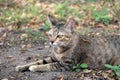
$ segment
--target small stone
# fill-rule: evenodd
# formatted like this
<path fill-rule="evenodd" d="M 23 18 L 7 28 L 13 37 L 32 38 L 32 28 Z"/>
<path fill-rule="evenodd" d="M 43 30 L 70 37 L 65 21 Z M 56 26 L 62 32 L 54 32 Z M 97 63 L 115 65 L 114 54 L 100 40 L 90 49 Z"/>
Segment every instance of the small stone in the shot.
<path fill-rule="evenodd" d="M 49 48 L 51 46 L 46 45 L 45 48 Z"/>
<path fill-rule="evenodd" d="M 87 69 L 82 71 L 85 73 L 89 73 L 93 71 L 91 70 L 89 70 Z"/>
<path fill-rule="evenodd" d="M 36 58 L 42 58 L 44 56 L 40 54 L 36 54 L 35 57 Z"/>
<path fill-rule="evenodd" d="M 4 44 L 1 42 L 0 45 L 1 46 Z"/>
<path fill-rule="evenodd" d="M 45 42 L 44 45 L 47 45 L 49 43 Z"/>
<path fill-rule="evenodd" d="M 36 49 L 40 50 L 44 49 L 44 47 L 39 47 Z"/>
<path fill-rule="evenodd" d="M 14 56 L 10 55 L 5 58 L 9 59 L 14 58 L 12 57 Z"/>
<path fill-rule="evenodd" d="M 9 80 L 6 78 L 2 79 L 0 80 Z"/>
<path fill-rule="evenodd" d="M 22 49 L 26 48 L 26 45 L 21 45 L 21 49 Z"/>

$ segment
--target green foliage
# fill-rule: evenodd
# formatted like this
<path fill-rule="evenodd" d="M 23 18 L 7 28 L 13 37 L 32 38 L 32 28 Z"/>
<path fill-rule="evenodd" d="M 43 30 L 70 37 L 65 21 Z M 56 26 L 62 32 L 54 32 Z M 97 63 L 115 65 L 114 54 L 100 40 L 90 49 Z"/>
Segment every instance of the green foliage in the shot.
<path fill-rule="evenodd" d="M 40 29 L 45 31 L 49 29 L 50 29 L 50 23 L 46 20 L 44 25 L 40 27 Z"/>
<path fill-rule="evenodd" d="M 35 18 L 37 22 L 45 20 L 46 15 L 47 11 L 47 10 L 54 15 L 58 15 L 57 16 L 64 19 L 70 16 L 76 17 L 79 21 L 83 21 L 81 20 L 88 18 L 86 19 L 90 19 L 92 18 L 95 22 L 96 23 L 103 23 L 107 26 L 112 19 L 112 17 L 108 14 L 114 13 L 114 17 L 120 18 L 120 4 L 119 6 L 120 1 L 118 0 L 103 0 L 105 4 L 106 5 L 100 6 L 99 1 L 102 1 L 100 0 L 85 0 L 85 4 L 80 3 L 80 0 L 70 1 L 69 2 L 67 1 L 61 2 L 59 3 L 54 0 L 51 2 L 56 2 L 54 3 L 50 3 L 48 1 L 41 0 L 45 2 L 39 4 L 42 6 L 35 5 L 36 1 L 31 2 L 27 1 L 26 0 L 27 5 L 23 7 L 17 7 L 17 4 L 14 3 L 13 0 L 0 0 L 0 3 L 6 3 L 10 6 L 2 6 L 1 11 L 0 21 L 0 26 L 4 26 L 18 22 L 23 23 L 21 24 L 26 23 L 26 24 L 32 21 L 33 18 Z M 46 30 L 50 28 L 46 22 L 45 25 L 41 27 Z M 47 1 L 49 4 L 46 4 Z M 73 4 L 76 3 L 78 4 Z M 110 5 L 111 7 L 108 6 Z"/>
<path fill-rule="evenodd" d="M 57 12 L 60 16 L 62 19 L 66 14 L 67 16 L 67 12 L 68 6 L 67 8 L 68 2 L 67 1 L 63 3 L 59 3 L 56 7 L 57 7 Z"/>
<path fill-rule="evenodd" d="M 88 65 L 84 63 L 80 64 L 80 66 L 83 70 L 84 69 L 88 68 Z"/>
<path fill-rule="evenodd" d="M 112 69 L 119 78 L 120 76 L 120 65 L 116 66 L 108 65 L 110 64 L 108 64 L 103 65 L 107 68 Z"/>
<path fill-rule="evenodd" d="M 4 0 L 0 0 L 1 4 Z"/>
<path fill-rule="evenodd" d="M 30 5 L 26 7 L 26 13 L 30 15 L 31 15 L 31 17 L 40 15 L 41 10 L 40 10 L 32 4 L 30 4 Z"/>
<path fill-rule="evenodd" d="M 88 67 L 88 65 L 84 63 L 80 64 L 75 65 L 77 66 L 73 66 L 73 71 L 79 72 L 83 70 L 83 69 L 87 69 Z"/>
<path fill-rule="evenodd" d="M 116 12 L 116 16 L 120 17 L 120 10 Z M 119 7 L 120 7 L 120 6 L 119 5 Z"/>
<path fill-rule="evenodd" d="M 97 22 L 101 22 L 105 24 L 106 25 L 108 25 L 112 19 L 108 14 L 108 13 L 107 9 L 102 9 L 100 10 L 93 10 L 92 13 L 92 18 Z"/>
<path fill-rule="evenodd" d="M 41 36 L 41 32 L 36 31 L 30 28 L 28 28 L 26 32 L 27 32 L 28 36 L 32 39 L 33 42 L 42 38 L 39 37 Z"/>
<path fill-rule="evenodd" d="M 100 0 L 98 0 L 85 0 L 88 2 L 96 2 Z"/>
<path fill-rule="evenodd" d="M 110 13 L 114 16 L 112 17 L 119 19 L 120 17 L 120 0 L 102 0 L 104 4 L 103 3 L 102 7 L 106 7 L 106 8 L 110 9 Z"/>
<path fill-rule="evenodd" d="M 15 3 L 13 6 L 12 3 L 13 5 L 13 1 L 9 0 L 11 1 L 7 0 L 9 1 L 7 2 L 9 6 L 10 5 L 12 6 L 10 7 L 3 8 L 1 9 L 2 13 L 1 12 L 2 16 L 0 16 L 1 23 L 5 23 L 3 24 L 4 26 L 14 23 L 19 22 L 23 23 L 27 23 L 31 21 L 31 19 L 35 18 L 37 15 L 37 19 L 40 19 L 38 17 L 42 18 L 41 17 L 41 14 L 40 16 L 41 11 L 42 10 L 40 10 L 33 4 L 27 5 L 24 9 L 22 8 L 16 7 Z M 3 3 L 2 0 L 1 2 Z"/>
<path fill-rule="evenodd" d="M 7 10 L 8 9 L 2 10 L 2 11 L 4 15 L 0 17 L 0 18 L 2 21 L 3 22 L 7 23 L 5 24 L 10 24 L 15 22 L 19 22 L 23 23 L 28 22 L 30 18 L 25 17 L 25 18 L 20 17 L 22 16 L 22 14 L 23 10 L 21 9 L 13 8 L 13 11 Z"/>

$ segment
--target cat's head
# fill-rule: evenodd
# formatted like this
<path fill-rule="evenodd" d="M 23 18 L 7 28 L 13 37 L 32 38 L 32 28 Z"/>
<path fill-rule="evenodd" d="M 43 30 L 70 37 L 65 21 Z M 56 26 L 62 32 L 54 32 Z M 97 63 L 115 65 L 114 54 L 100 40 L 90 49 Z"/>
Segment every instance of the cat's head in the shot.
<path fill-rule="evenodd" d="M 51 29 L 48 31 L 48 35 L 50 40 L 50 45 L 54 47 L 64 47 L 68 46 L 68 43 L 69 45 L 73 37 L 74 30 L 73 29 L 75 26 L 76 21 L 72 18 L 71 18 L 65 23 L 66 22 L 57 21 L 53 16 L 49 15 L 48 14 L 48 19 L 51 25 Z"/>

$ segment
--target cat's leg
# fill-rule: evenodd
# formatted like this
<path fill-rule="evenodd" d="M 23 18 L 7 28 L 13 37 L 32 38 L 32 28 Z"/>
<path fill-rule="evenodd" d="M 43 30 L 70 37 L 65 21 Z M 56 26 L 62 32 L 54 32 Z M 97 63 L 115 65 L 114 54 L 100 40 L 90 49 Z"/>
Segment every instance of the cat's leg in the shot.
<path fill-rule="evenodd" d="M 120 65 L 120 57 L 115 57 L 111 60 L 110 64 L 113 65 Z"/>
<path fill-rule="evenodd" d="M 29 67 L 33 65 L 38 65 L 50 63 L 55 61 L 51 58 L 53 57 L 49 57 L 47 58 L 46 58 L 42 60 L 37 61 L 23 65 L 20 65 L 16 67 L 16 71 L 24 71 L 29 70 Z"/>
<path fill-rule="evenodd" d="M 39 65 L 33 65 L 29 67 L 29 70 L 33 72 L 40 71 L 68 71 L 72 70 L 72 64 L 70 63 L 63 63 L 59 62 L 56 62 L 47 64 Z"/>

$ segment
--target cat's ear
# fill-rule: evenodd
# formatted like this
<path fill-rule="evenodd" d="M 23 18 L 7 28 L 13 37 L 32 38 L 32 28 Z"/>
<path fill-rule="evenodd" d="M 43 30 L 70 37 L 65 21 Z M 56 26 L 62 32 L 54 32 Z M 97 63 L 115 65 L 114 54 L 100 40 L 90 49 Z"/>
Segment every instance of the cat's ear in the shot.
<path fill-rule="evenodd" d="M 51 15 L 47 15 L 48 20 L 51 26 L 51 28 L 54 28 L 55 27 L 57 23 L 56 19 L 52 16 Z"/>
<path fill-rule="evenodd" d="M 74 29 L 76 25 L 76 21 L 72 18 L 70 18 L 65 25 L 67 31 L 68 29 L 69 32 L 73 32 L 74 30 L 72 29 Z"/>

